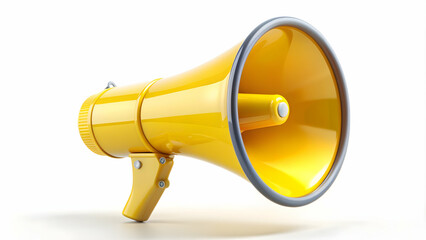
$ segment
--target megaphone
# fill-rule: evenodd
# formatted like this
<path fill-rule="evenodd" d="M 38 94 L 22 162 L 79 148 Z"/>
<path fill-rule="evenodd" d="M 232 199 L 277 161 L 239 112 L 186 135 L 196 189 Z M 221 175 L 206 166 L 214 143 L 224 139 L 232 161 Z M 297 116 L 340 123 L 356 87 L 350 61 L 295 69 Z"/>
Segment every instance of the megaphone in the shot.
<path fill-rule="evenodd" d="M 126 217 L 139 221 L 147 221 L 165 189 L 169 186 L 168 176 L 172 168 L 174 155 L 182 155 L 201 159 L 225 168 L 250 181 L 259 192 L 274 202 L 286 206 L 303 206 L 321 197 L 334 181 L 342 165 L 348 141 L 349 123 L 349 111 L 347 91 L 341 68 L 330 46 L 318 31 L 304 21 L 288 17 L 278 17 L 266 21 L 253 30 L 244 41 L 218 57 L 194 69 L 175 76 L 124 87 L 116 87 L 111 82 L 105 90 L 90 97 L 83 103 L 79 115 L 79 129 L 81 137 L 88 148 L 98 154 L 116 158 L 131 157 L 133 172 L 133 185 L 130 197 L 123 211 Z"/>

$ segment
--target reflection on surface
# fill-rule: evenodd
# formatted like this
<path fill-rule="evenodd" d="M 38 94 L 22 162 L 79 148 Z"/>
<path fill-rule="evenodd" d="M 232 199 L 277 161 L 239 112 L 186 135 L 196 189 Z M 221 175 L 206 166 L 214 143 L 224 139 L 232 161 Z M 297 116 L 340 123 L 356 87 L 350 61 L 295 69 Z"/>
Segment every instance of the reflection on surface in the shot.
<path fill-rule="evenodd" d="M 25 239 L 213 239 L 244 239 L 248 238 L 253 239 L 345 239 L 349 236 L 353 239 L 373 239 L 378 237 L 382 239 L 425 239 L 426 233 L 424 222 L 376 221 L 370 220 L 338 219 L 328 216 L 318 218 L 316 214 L 300 218 L 290 215 L 264 209 L 259 214 L 259 210 L 248 215 L 246 210 L 221 212 L 217 209 L 201 210 L 194 209 L 186 214 L 159 214 L 147 223 L 140 223 L 132 222 L 116 213 L 78 213 L 46 214 L 22 218 L 13 225 L 12 229 L 5 229 L 13 231 L 14 238 Z M 11 239 L 9 235 L 2 239 Z M 0 237 L 5 232 L 1 230 Z"/>
<path fill-rule="evenodd" d="M 42 231 L 44 236 L 51 234 L 59 236 L 65 236 L 69 238 L 91 238 L 89 237 L 121 239 L 133 238 L 164 238 L 168 239 L 181 238 L 232 238 L 256 236 L 263 236 L 287 233 L 308 228 L 279 222 L 267 222 L 257 219 L 244 219 L 244 217 L 238 217 L 239 213 L 230 214 L 230 212 L 222 213 L 212 210 L 209 212 L 205 212 L 198 214 L 194 212 L 185 216 L 180 214 L 158 214 L 149 221 L 145 223 L 140 223 L 129 220 L 116 213 L 107 214 L 103 213 L 77 213 L 59 214 L 39 216 L 31 218 L 31 222 L 37 224 L 32 226 L 37 228 Z"/>

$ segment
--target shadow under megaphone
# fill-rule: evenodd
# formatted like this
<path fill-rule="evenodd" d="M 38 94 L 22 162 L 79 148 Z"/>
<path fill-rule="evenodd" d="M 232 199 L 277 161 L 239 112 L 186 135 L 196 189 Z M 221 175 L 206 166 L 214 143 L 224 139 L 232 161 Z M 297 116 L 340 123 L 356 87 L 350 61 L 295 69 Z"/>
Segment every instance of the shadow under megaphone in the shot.
<path fill-rule="evenodd" d="M 218 212 L 212 209 L 207 212 L 203 209 L 202 214 L 193 213 L 186 215 L 177 215 L 173 213 L 157 213 L 148 223 L 130 221 L 117 213 L 76 213 L 56 214 L 31 217 L 31 223 L 37 222 L 37 227 L 44 237 L 51 235 L 54 237 L 66 236 L 72 238 L 92 237 L 105 239 L 150 238 L 156 239 L 161 238 L 172 239 L 181 238 L 185 239 L 190 238 L 236 238 L 256 236 L 264 236 L 278 234 L 282 234 L 310 229 L 313 226 L 295 225 L 270 221 L 268 222 L 257 219 L 244 219 L 247 217 L 242 214 L 238 217 L 239 213 L 218 214 Z"/>

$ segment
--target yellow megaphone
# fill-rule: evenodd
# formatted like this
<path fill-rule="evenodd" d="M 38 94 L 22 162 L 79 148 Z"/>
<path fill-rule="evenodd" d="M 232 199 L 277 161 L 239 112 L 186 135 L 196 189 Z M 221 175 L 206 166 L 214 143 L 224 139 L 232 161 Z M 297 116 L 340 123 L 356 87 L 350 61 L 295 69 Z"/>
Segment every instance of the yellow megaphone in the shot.
<path fill-rule="evenodd" d="M 174 155 L 183 155 L 198 158 L 216 164 L 247 179 L 266 197 L 279 204 L 289 206 L 301 206 L 316 200 L 328 189 L 336 177 L 342 165 L 348 140 L 349 122 L 348 98 L 342 71 L 332 50 L 320 33 L 304 21 L 288 17 L 280 17 L 266 21 L 253 30 L 242 43 L 209 62 L 185 73 L 171 77 L 125 87 L 116 87 L 112 83 L 103 91 L 88 98 L 82 105 L 79 116 L 79 128 L 81 137 L 88 148 L 98 154 L 117 158 L 130 156 L 133 169 L 133 185 L 131 194 L 123 212 L 126 217 L 139 221 L 147 221 L 168 183 L 168 176 L 172 167 Z"/>

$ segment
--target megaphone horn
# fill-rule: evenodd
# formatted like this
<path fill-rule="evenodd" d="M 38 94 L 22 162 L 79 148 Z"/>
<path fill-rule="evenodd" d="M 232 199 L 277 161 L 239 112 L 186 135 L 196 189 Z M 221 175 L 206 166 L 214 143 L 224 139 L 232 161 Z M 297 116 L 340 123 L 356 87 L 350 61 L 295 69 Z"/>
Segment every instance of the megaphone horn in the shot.
<path fill-rule="evenodd" d="M 169 185 L 168 177 L 172 167 L 174 155 L 183 155 L 205 160 L 229 170 L 248 180 L 265 196 L 276 203 L 287 206 L 300 206 L 310 203 L 320 197 L 330 186 L 335 179 L 342 165 L 348 141 L 349 123 L 349 112 L 348 99 L 343 75 L 339 63 L 329 45 L 317 30 L 302 20 L 288 17 L 280 17 L 266 21 L 253 30 L 242 43 L 209 62 L 187 72 L 175 76 L 129 86 L 117 87 L 111 82 L 103 91 L 88 98 L 82 105 L 79 116 L 79 128 L 81 137 L 88 148 L 98 154 L 117 158 L 130 156 L 132 162 L 133 174 L 132 192 L 123 212 L 125 216 L 138 221 L 147 221 L 162 194 Z"/>

